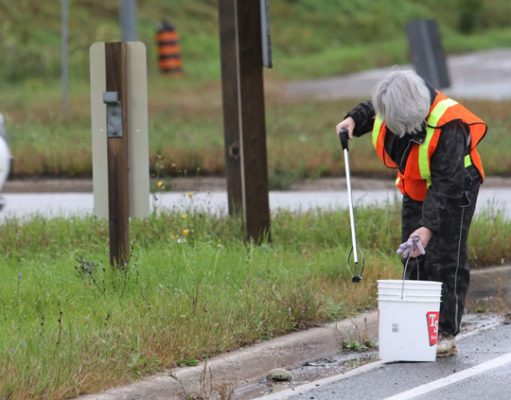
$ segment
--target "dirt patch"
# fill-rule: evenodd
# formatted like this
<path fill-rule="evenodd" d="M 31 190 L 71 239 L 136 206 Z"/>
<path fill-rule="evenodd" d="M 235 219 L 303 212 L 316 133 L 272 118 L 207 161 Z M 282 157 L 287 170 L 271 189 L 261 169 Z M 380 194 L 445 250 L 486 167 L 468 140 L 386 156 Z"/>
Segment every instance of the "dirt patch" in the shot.
<path fill-rule="evenodd" d="M 18 180 L 8 180 L 5 184 L 3 190 L 4 193 L 43 193 L 48 192 L 48 193 L 87 192 L 92 192 L 92 180 L 88 179 L 22 179 Z"/>

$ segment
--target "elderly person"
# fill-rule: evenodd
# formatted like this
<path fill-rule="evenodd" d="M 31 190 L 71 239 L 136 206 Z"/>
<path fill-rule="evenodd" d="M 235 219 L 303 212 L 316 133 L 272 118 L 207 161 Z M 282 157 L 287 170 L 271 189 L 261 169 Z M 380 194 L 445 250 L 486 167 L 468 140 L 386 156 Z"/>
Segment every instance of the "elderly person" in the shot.
<path fill-rule="evenodd" d="M 417 243 L 405 251 L 406 258 L 416 256 L 417 262 L 408 263 L 405 279 L 417 279 L 442 282 L 442 300 L 440 310 L 438 356 L 452 356 L 457 352 L 454 338 L 459 332 L 470 277 L 467 262 L 467 236 L 475 208 L 480 185 L 484 178 L 482 163 L 476 147 L 486 133 L 487 127 L 483 121 L 462 105 L 434 89 L 412 71 L 398 71 L 391 73 L 373 89 L 372 100 L 361 103 L 351 110 L 336 127 L 337 135 L 344 127 L 348 132 L 349 138 L 361 136 L 372 130 L 372 141 L 378 155 L 386 167 L 397 169 L 396 185 L 402 194 L 402 241 L 408 243 Z"/>

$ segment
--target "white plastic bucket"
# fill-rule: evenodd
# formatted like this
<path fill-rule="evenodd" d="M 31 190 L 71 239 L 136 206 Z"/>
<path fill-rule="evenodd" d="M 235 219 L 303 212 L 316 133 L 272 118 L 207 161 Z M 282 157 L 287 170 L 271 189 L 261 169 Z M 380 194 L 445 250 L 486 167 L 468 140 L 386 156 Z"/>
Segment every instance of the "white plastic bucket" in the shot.
<path fill-rule="evenodd" d="M 442 282 L 408 280 L 378 280 L 379 333 L 379 357 L 383 362 L 404 361 L 435 361 L 438 331 L 439 312 L 441 297 Z"/>

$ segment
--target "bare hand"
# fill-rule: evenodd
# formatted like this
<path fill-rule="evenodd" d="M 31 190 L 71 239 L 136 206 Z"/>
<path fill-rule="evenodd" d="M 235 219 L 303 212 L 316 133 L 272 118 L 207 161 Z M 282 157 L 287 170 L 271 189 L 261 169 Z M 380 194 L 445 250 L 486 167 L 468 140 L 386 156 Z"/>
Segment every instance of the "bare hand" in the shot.
<path fill-rule="evenodd" d="M 347 129 L 349 139 L 353 139 L 353 132 L 355 128 L 355 122 L 353 118 L 351 117 L 347 117 L 347 118 L 340 122 L 336 125 L 336 132 L 339 137 L 340 131 L 343 128 Z"/>

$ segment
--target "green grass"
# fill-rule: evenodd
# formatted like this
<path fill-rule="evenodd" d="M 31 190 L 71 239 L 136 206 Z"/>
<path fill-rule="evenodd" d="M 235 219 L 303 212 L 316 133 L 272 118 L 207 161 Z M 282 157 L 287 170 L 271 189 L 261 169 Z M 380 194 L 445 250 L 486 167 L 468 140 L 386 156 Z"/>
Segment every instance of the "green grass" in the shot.
<path fill-rule="evenodd" d="M 511 4 L 505 0 L 452 0 L 443 2 L 440 13 L 437 0 L 390 0 L 383 2 L 364 0 L 271 0 L 270 17 L 275 68 L 281 77 L 308 78 L 404 62 L 407 56 L 405 29 L 408 22 L 418 18 L 434 18 L 438 21 L 446 50 L 451 53 L 509 45 L 510 35 L 507 17 L 511 12 Z M 3 22 L 0 31 L 3 67 L 0 71 L 0 85 L 26 81 L 43 82 L 57 78 L 60 70 L 60 3 L 19 0 L 14 4 L 8 0 L 0 0 L 0 18 Z M 171 19 L 180 34 L 185 69 L 195 82 L 215 81 L 219 76 L 218 12 L 216 0 L 138 0 L 138 29 L 140 40 L 147 44 L 149 52 L 149 70 L 152 76 L 157 74 L 155 36 L 155 30 L 161 19 Z M 69 62 L 72 79 L 88 80 L 88 49 L 91 43 L 98 41 L 118 41 L 121 35 L 118 23 L 119 2 L 103 2 L 99 0 L 70 2 L 69 15 Z"/>
<path fill-rule="evenodd" d="M 511 236 L 511 231 L 508 230 L 510 221 L 503 213 L 499 211 L 499 204 L 495 204 L 476 218 L 471 227 L 471 232 L 469 240 L 469 257 L 471 261 L 471 265 L 475 267 L 479 266 L 498 265 L 510 264 L 511 244 L 509 240 Z M 500 249 L 497 256 L 492 255 L 493 249 Z M 479 243 L 475 244 L 476 240 Z"/>
<path fill-rule="evenodd" d="M 437 1 L 395 0 L 380 2 L 361 0 L 346 1 L 338 0 L 274 0 L 270 6 L 275 67 L 265 73 L 268 157 L 270 181 L 273 188 L 286 188 L 296 179 L 342 174 L 342 160 L 333 132 L 334 126 L 355 101 L 318 101 L 285 98 L 282 88 L 287 80 L 311 78 L 406 62 L 408 51 L 404 32 L 407 23 L 414 18 L 435 17 L 438 21 L 446 49 L 451 53 L 507 46 L 511 43 L 511 31 L 504 16 L 511 12 L 511 3 L 504 0 L 485 2 L 477 0 L 446 1 L 439 14 Z M 3 55 L 0 73 L 0 110 L 6 118 L 14 160 L 12 176 L 91 177 L 91 154 L 89 91 L 89 45 L 97 41 L 114 41 L 119 39 L 118 4 L 91 0 L 70 3 L 69 108 L 65 116 L 60 109 L 60 3 L 19 0 L 15 5 L 6 0 L 0 0 L 0 49 Z M 219 175 L 224 173 L 224 162 L 217 5 L 215 0 L 155 0 L 150 2 L 139 0 L 139 37 L 147 45 L 148 57 L 151 168 L 154 176 L 157 158 L 161 159 L 159 173 L 166 175 Z M 480 148 L 488 174 L 511 175 L 511 163 L 505 149 L 509 148 L 510 117 L 507 112 L 509 102 L 470 102 L 469 106 L 490 123 L 490 133 Z M 186 76 L 181 80 L 159 75 L 156 67 L 155 28 L 161 18 L 169 18 L 176 24 L 181 37 Z M 392 175 L 381 167 L 372 153 L 369 139 L 354 142 L 353 174 L 362 175 Z"/>
<path fill-rule="evenodd" d="M 0 397 L 12 399 L 67 398 L 121 384 L 169 367 L 194 364 L 218 353 L 349 315 L 374 306 L 376 279 L 399 277 L 400 263 L 394 251 L 399 242 L 399 207 L 382 208 L 369 207 L 357 209 L 359 244 L 364 251 L 366 267 L 364 281 L 359 285 L 352 285 L 345 263 L 350 241 L 348 212 L 314 211 L 298 214 L 280 212 L 272 218 L 272 242 L 257 246 L 242 244 L 240 220 L 214 217 L 198 213 L 168 213 L 133 222 L 131 230 L 132 260 L 125 273 L 108 266 L 107 222 L 93 218 L 53 219 L 36 218 L 24 223 L 12 219 L 0 226 L 0 304 Z M 511 224 L 496 213 L 477 218 L 471 234 L 471 262 L 481 266 L 509 261 Z"/>
<path fill-rule="evenodd" d="M 167 176 L 221 175 L 225 172 L 220 89 L 217 85 L 184 90 L 168 81 L 156 88 L 158 82 L 154 81 L 151 89 L 150 112 L 150 155 L 152 175 Z M 280 83 L 271 80 L 266 104 L 268 164 L 271 187 L 284 189 L 298 179 L 343 175 L 343 164 L 341 151 L 334 133 L 334 126 L 358 100 L 314 101 L 307 99 L 286 99 L 280 93 Z M 8 118 L 11 149 L 14 155 L 12 177 L 20 177 L 38 175 L 57 177 L 66 176 L 92 176 L 90 125 L 88 109 L 82 106 L 86 100 L 81 96 L 72 102 L 68 117 L 63 118 L 56 115 L 55 109 L 59 107 L 57 98 L 50 93 L 46 97 L 34 96 L 28 105 L 21 101 L 7 102 L 0 99 Z M 488 134 L 479 147 L 487 175 L 511 176 L 511 160 L 508 155 L 511 139 L 508 133 L 511 128 L 511 118 L 508 111 L 511 102 L 467 101 L 466 105 L 490 124 Z M 384 168 L 375 155 L 369 135 L 352 141 L 351 171 L 356 175 L 392 177 L 392 172 Z M 166 91 L 172 92 L 174 96 L 168 97 Z"/>

